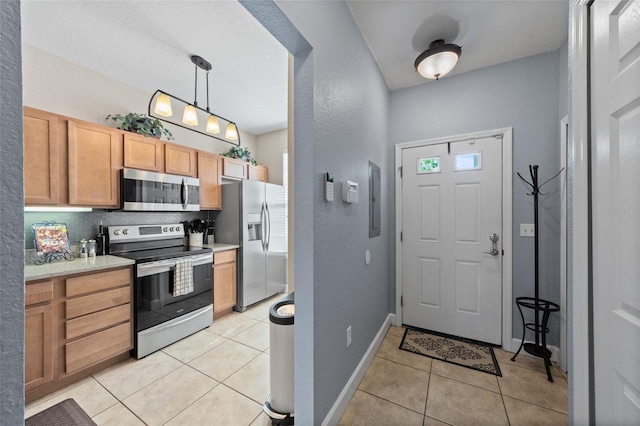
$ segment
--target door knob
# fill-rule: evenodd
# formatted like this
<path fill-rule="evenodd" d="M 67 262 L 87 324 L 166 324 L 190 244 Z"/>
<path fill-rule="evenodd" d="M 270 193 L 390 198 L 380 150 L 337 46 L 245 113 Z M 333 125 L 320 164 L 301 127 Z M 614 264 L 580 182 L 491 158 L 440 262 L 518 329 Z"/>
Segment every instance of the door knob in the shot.
<path fill-rule="evenodd" d="M 499 237 L 497 233 L 493 233 L 491 234 L 490 234 L 489 238 L 492 243 L 492 247 L 490 251 L 488 252 L 482 252 L 488 254 L 489 254 L 493 256 L 498 256 L 499 252 L 498 248 L 497 247 L 497 242 L 499 241 Z"/>

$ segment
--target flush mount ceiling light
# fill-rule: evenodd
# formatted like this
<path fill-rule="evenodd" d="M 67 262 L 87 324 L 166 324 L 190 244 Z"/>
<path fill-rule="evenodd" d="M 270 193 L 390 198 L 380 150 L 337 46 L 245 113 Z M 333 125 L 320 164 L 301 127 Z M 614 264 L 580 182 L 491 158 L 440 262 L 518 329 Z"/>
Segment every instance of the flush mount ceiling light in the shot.
<path fill-rule="evenodd" d="M 234 145 L 240 146 L 239 132 L 235 123 L 225 118 L 210 112 L 209 103 L 209 89 L 208 78 L 209 72 L 212 68 L 211 64 L 200 56 L 192 55 L 191 60 L 195 65 L 195 87 L 194 102 L 190 103 L 158 89 L 149 100 L 148 115 L 164 121 Z M 198 68 L 206 71 L 207 104 L 205 109 L 198 106 L 197 99 Z M 221 135 L 221 121 L 226 126 L 225 134 Z M 177 111 L 182 112 L 174 115 L 174 106 L 178 107 Z"/>
<path fill-rule="evenodd" d="M 461 54 L 461 46 L 449 43 L 445 43 L 443 39 L 438 39 L 430 43 L 429 48 L 423 52 L 416 58 L 414 66 L 421 76 L 428 79 L 438 79 L 444 76 L 452 70 L 456 64 Z"/>

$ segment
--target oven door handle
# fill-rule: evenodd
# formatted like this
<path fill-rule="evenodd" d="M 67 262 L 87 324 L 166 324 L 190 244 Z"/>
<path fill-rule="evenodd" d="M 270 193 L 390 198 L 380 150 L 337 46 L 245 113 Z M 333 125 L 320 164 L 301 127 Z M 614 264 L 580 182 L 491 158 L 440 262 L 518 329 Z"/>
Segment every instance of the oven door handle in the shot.
<path fill-rule="evenodd" d="M 146 263 L 137 265 L 137 276 L 141 277 L 168 272 L 175 268 L 175 260 L 171 259 L 162 261 Z M 213 263 L 213 253 L 206 253 L 206 254 L 191 256 L 192 266 L 198 266 Z"/>
<path fill-rule="evenodd" d="M 137 265 L 137 277 L 143 277 L 168 272 L 175 267 L 175 261 L 164 261 L 160 262 L 156 262 L 145 264 L 141 264 Z"/>
<path fill-rule="evenodd" d="M 208 253 L 191 257 L 192 261 L 192 266 L 197 266 L 209 263 L 213 263 L 213 253 L 211 252 L 212 253 Z"/>
<path fill-rule="evenodd" d="M 186 209 L 188 204 L 188 187 L 185 178 L 182 178 L 181 188 L 182 196 L 182 205 L 183 209 Z"/>

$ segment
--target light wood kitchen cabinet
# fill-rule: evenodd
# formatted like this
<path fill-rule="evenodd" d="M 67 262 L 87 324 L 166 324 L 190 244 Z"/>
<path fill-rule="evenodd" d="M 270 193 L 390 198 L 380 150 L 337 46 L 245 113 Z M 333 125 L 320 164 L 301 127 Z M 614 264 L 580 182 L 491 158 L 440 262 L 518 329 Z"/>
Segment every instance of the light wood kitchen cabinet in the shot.
<path fill-rule="evenodd" d="M 264 182 L 268 182 L 268 168 L 264 166 L 260 165 L 255 166 L 248 164 L 248 179 L 260 181 Z"/>
<path fill-rule="evenodd" d="M 194 177 L 197 177 L 196 168 L 196 150 L 194 149 L 178 145 L 170 144 L 165 144 L 165 172 L 168 173 Z"/>
<path fill-rule="evenodd" d="M 198 176 L 200 184 L 200 210 L 220 210 L 222 207 L 222 190 L 221 185 L 222 161 L 222 157 L 218 155 L 199 151 L 198 154 Z"/>
<path fill-rule="evenodd" d="M 61 190 L 59 183 L 59 171 L 61 167 L 59 154 L 58 115 L 26 107 L 24 107 L 24 116 L 23 120 L 24 136 L 24 193 L 26 205 L 54 205 L 59 203 Z"/>
<path fill-rule="evenodd" d="M 237 301 L 237 277 L 236 254 L 236 249 L 232 250 L 214 253 L 213 276 L 213 299 L 214 319 L 219 318 L 231 312 Z"/>
<path fill-rule="evenodd" d="M 69 203 L 73 205 L 113 208 L 119 207 L 119 174 L 122 167 L 122 135 L 118 130 L 103 126 L 75 120 L 68 120 L 68 165 L 69 187 Z"/>
<path fill-rule="evenodd" d="M 129 132 L 124 132 L 124 167 L 160 172 L 164 172 L 165 168 L 165 144 L 158 139 L 147 137 Z"/>
<path fill-rule="evenodd" d="M 25 392 L 54 381 L 54 327 L 52 298 L 53 300 L 53 284 L 50 280 L 29 284 L 25 287 L 25 295 Z"/>
<path fill-rule="evenodd" d="M 51 280 L 26 282 L 25 301 L 25 400 L 30 402 L 129 357 L 129 351 L 133 348 L 132 267 L 126 267 L 78 275 L 57 277 Z"/>
<path fill-rule="evenodd" d="M 75 277 L 66 279 L 65 284 L 65 341 L 64 349 L 65 359 L 65 373 L 70 374 L 105 360 L 120 353 L 133 349 L 131 290 L 131 270 L 127 268 Z"/>
<path fill-rule="evenodd" d="M 248 163 L 245 161 L 233 158 L 227 157 L 223 157 L 223 175 L 227 177 L 235 178 L 240 179 L 247 179 L 247 167 Z"/>

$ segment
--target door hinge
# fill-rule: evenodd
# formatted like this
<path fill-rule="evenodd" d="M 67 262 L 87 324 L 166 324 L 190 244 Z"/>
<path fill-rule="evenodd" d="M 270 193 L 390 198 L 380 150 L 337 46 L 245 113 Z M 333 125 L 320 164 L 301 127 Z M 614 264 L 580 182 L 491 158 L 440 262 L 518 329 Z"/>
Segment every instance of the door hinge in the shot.
<path fill-rule="evenodd" d="M 398 170 L 400 174 L 401 179 L 403 176 L 403 168 L 401 165 L 399 168 L 398 166 Z"/>
<path fill-rule="evenodd" d="M 400 237 L 401 243 L 403 240 L 403 234 L 401 230 Z"/>
<path fill-rule="evenodd" d="M 403 297 L 401 294 L 401 308 L 403 305 Z"/>
<path fill-rule="evenodd" d="M 502 256 L 504 256 L 504 249 L 502 249 Z"/>

